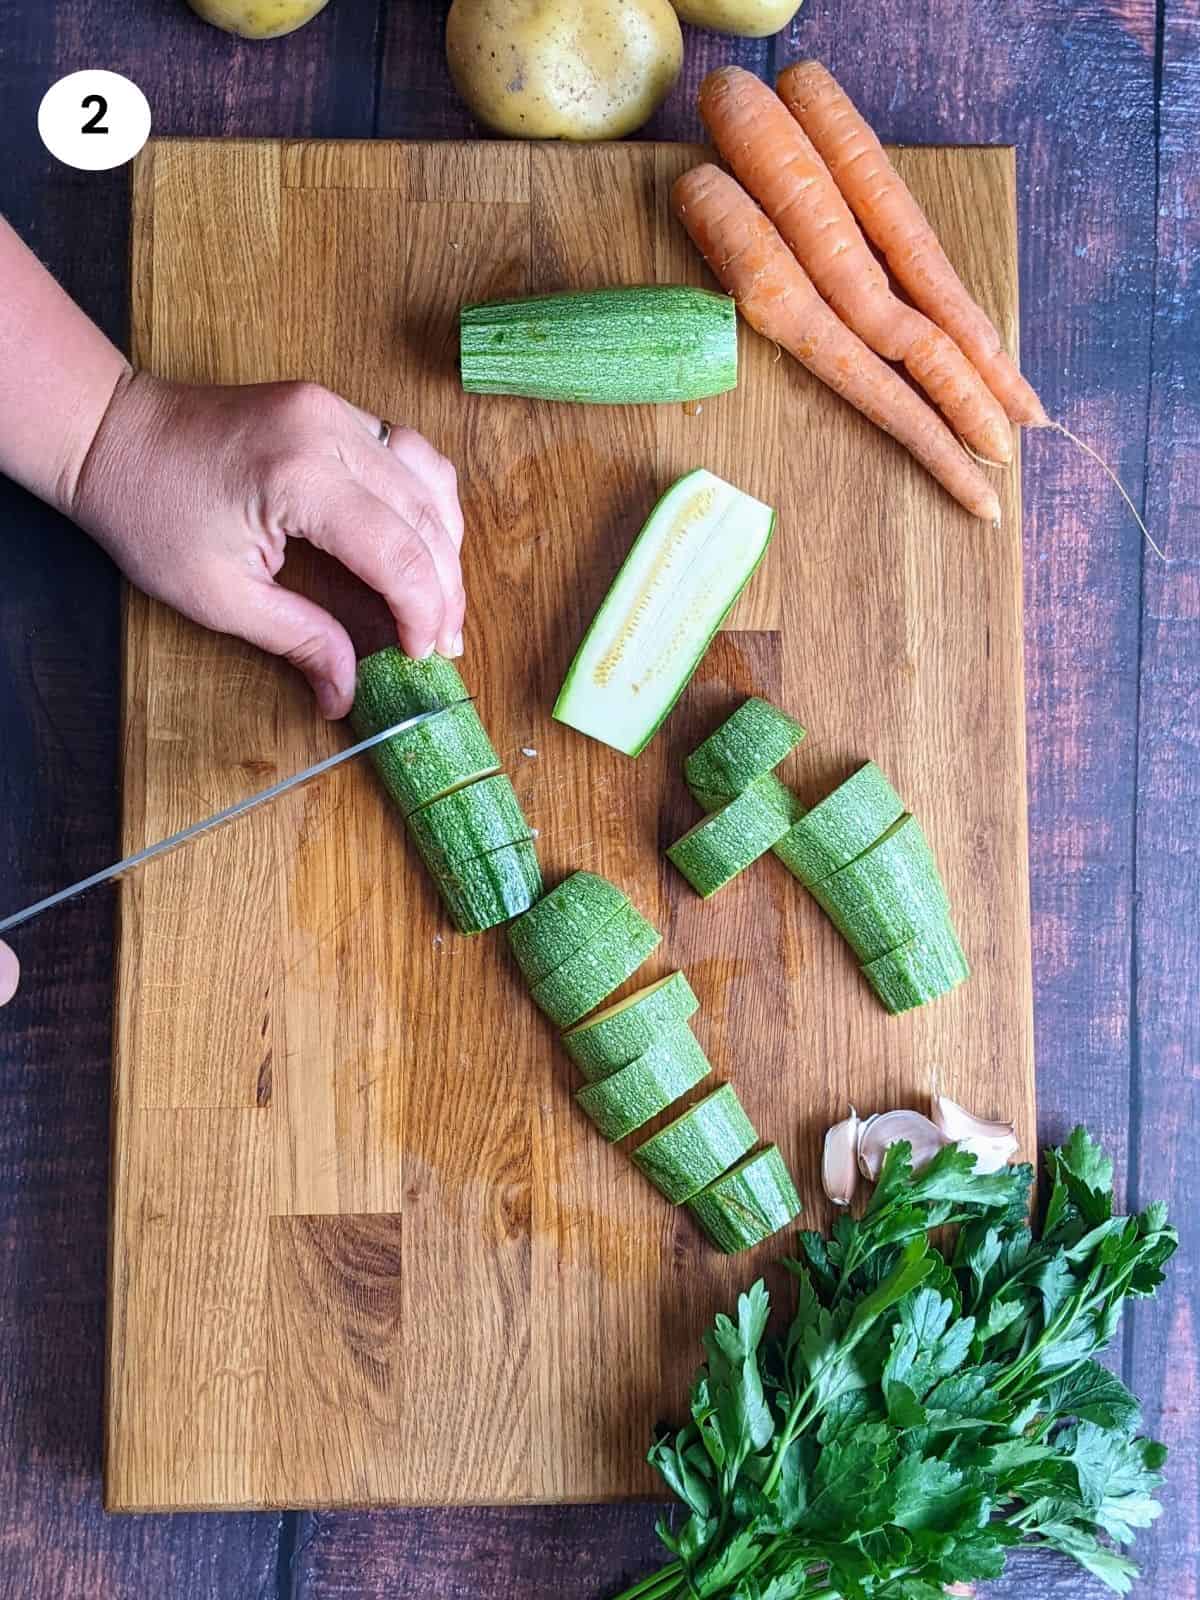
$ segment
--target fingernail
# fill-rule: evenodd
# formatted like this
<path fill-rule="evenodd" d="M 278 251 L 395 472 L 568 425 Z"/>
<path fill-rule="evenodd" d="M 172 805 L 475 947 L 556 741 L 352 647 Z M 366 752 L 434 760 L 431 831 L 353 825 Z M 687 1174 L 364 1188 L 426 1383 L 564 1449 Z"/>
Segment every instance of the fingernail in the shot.
<path fill-rule="evenodd" d="M 422 647 L 415 650 L 412 655 L 412 659 L 421 660 L 427 659 L 435 651 L 435 641 L 431 640 Z"/>
<path fill-rule="evenodd" d="M 450 653 L 452 657 L 461 657 L 464 652 L 463 634 L 460 630 L 455 636 L 452 645 Z"/>
<path fill-rule="evenodd" d="M 331 679 L 323 678 L 317 680 L 314 686 L 319 708 L 323 716 L 332 720 L 337 716 L 341 698 L 336 684 Z"/>

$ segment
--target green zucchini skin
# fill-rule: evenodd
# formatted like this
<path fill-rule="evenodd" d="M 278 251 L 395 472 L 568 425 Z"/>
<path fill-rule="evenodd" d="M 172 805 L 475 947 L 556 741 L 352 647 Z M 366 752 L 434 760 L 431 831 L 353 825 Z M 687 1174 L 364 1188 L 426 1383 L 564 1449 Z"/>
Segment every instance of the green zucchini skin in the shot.
<path fill-rule="evenodd" d="M 350 715 L 351 724 L 359 737 L 366 737 L 408 717 L 429 711 L 441 710 L 468 697 L 468 692 L 457 669 L 451 661 L 436 654 L 417 661 L 393 645 L 364 658 L 358 665 L 355 696 Z"/>
<path fill-rule="evenodd" d="M 695 749 L 685 762 L 685 779 L 694 798 L 707 811 L 714 811 L 735 798 L 755 779 L 772 771 L 805 738 L 805 729 L 797 721 L 759 696 L 747 699 L 728 719 Z"/>
<path fill-rule="evenodd" d="M 861 970 L 885 1008 L 894 1015 L 916 1008 L 952 991 L 970 975 L 970 968 L 949 917 L 945 915 L 911 939 L 863 966 Z"/>
<path fill-rule="evenodd" d="M 371 751 L 372 761 L 389 795 L 405 817 L 456 788 L 500 772 L 500 760 L 472 702 L 464 700 L 407 729 Z"/>
<path fill-rule="evenodd" d="M 712 1068 L 686 1022 L 663 1032 L 647 1052 L 603 1080 L 585 1085 L 576 1093 L 576 1101 L 609 1141 L 616 1141 L 639 1128 L 708 1075 Z"/>
<path fill-rule="evenodd" d="M 660 1034 L 674 1025 L 687 1021 L 698 1010 L 699 1002 L 684 973 L 677 971 L 565 1032 L 561 1038 L 565 1048 L 588 1082 L 601 1080 L 645 1053 Z"/>
<path fill-rule="evenodd" d="M 529 984 L 534 986 L 581 949 L 595 933 L 631 902 L 622 890 L 601 876 L 579 870 L 563 881 L 509 928 L 508 937 L 515 958 Z"/>
<path fill-rule="evenodd" d="M 869 963 L 948 916 L 949 903 L 933 854 L 916 818 L 907 813 L 868 850 L 809 890 L 856 952 L 860 963 Z"/>
<path fill-rule="evenodd" d="M 599 1005 L 643 963 L 661 941 L 661 934 L 630 904 L 597 931 L 590 941 L 531 989 L 534 1001 L 553 1022 L 563 1029 L 577 1021 Z"/>
<path fill-rule="evenodd" d="M 437 887 L 458 931 L 468 935 L 477 934 L 502 924 L 525 911 L 542 893 L 542 878 L 535 847 L 531 838 L 459 863 L 450 875 L 434 876 Z"/>
<path fill-rule="evenodd" d="M 681 1204 L 693 1198 L 751 1150 L 759 1137 L 731 1084 L 724 1084 L 631 1152 L 633 1161 L 672 1204 Z"/>
<path fill-rule="evenodd" d="M 410 814 L 406 822 L 424 862 L 436 876 L 452 873 L 460 862 L 530 838 L 532 834 L 510 780 L 502 773 L 461 788 Z"/>
<path fill-rule="evenodd" d="M 635 758 L 645 749 L 673 708 L 724 621 L 759 566 L 774 534 L 776 513 L 701 467 L 679 478 L 660 497 L 621 566 L 571 662 L 553 710 L 554 719 Z M 619 658 L 625 647 L 611 633 L 612 615 L 622 616 L 629 605 L 635 618 L 644 617 L 647 592 L 630 588 L 651 552 L 650 569 L 660 571 L 660 581 L 667 568 L 661 559 L 664 522 L 692 499 L 713 491 L 731 491 L 740 509 L 766 514 L 752 561 L 746 554 L 737 569 L 741 577 L 731 590 L 719 586 L 722 609 L 705 617 L 703 636 L 682 625 L 651 635 L 662 653 L 646 662 L 647 676 L 660 686 L 654 695 L 639 684 L 636 713 L 632 706 L 632 694 L 623 700 L 611 687 L 614 673 L 619 677 L 620 661 L 603 682 L 604 703 L 589 703 L 589 683 L 615 650 Z M 670 655 L 678 644 L 681 652 L 677 659 Z M 667 539 L 679 531 L 671 526 Z"/>
<path fill-rule="evenodd" d="M 599 404 L 671 403 L 702 399 L 734 388 L 737 381 L 736 307 L 728 296 L 686 286 L 612 287 L 465 306 L 460 313 L 460 369 L 463 389 L 469 393 L 518 395 L 536 399 Z"/>
<path fill-rule="evenodd" d="M 786 1165 L 777 1147 L 772 1144 L 744 1159 L 688 1202 L 689 1209 L 714 1245 L 723 1253 L 732 1254 L 760 1243 L 799 1216 L 802 1208 Z"/>
<path fill-rule="evenodd" d="M 869 761 L 834 791 L 805 814 L 774 847 L 774 853 L 800 882 L 811 889 L 871 847 L 904 812 L 903 802 L 880 769 Z"/>
<path fill-rule="evenodd" d="M 782 838 L 802 810 L 794 795 L 770 772 L 752 781 L 737 797 L 699 823 L 668 848 L 665 853 L 703 899 L 717 892 Z"/>

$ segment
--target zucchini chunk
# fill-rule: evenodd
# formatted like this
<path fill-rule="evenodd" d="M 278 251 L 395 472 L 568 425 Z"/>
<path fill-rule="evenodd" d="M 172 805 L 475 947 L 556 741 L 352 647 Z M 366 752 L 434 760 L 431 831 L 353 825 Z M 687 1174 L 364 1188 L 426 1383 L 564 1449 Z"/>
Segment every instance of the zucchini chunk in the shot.
<path fill-rule="evenodd" d="M 422 858 L 436 876 L 450 873 L 461 862 L 530 838 L 532 834 L 509 777 L 501 773 L 460 788 L 409 815 L 407 823 Z"/>
<path fill-rule="evenodd" d="M 758 1244 L 786 1225 L 801 1213 L 801 1205 L 789 1173 L 777 1146 L 771 1144 L 744 1159 L 689 1201 L 688 1207 L 713 1244 L 724 1253 L 731 1254 Z"/>
<path fill-rule="evenodd" d="M 576 1101 L 609 1141 L 619 1140 L 643 1125 L 709 1074 L 711 1066 L 686 1022 L 662 1033 L 646 1053 L 605 1079 L 587 1084 L 576 1093 Z"/>
<path fill-rule="evenodd" d="M 678 479 L 658 502 L 630 551 L 576 653 L 554 707 L 555 719 L 634 757 L 644 749 L 674 705 L 709 646 L 709 642 L 761 560 L 774 530 L 775 511 L 703 468 Z"/>
<path fill-rule="evenodd" d="M 872 961 L 947 917 L 950 905 L 932 852 L 916 818 L 906 813 L 871 848 L 809 890 L 864 964 Z"/>
<path fill-rule="evenodd" d="M 809 888 L 833 874 L 875 843 L 904 812 L 904 804 L 880 769 L 869 761 L 821 802 L 806 813 L 774 848 L 774 852 L 793 875 Z"/>
<path fill-rule="evenodd" d="M 714 811 L 736 797 L 756 778 L 772 771 L 805 738 L 805 730 L 797 721 L 762 698 L 752 696 L 733 712 L 729 718 L 694 750 L 685 763 L 685 779 L 694 798 L 706 811 Z"/>
<path fill-rule="evenodd" d="M 758 1137 L 731 1084 L 724 1084 L 632 1151 L 632 1160 L 673 1204 L 683 1204 L 716 1179 L 756 1145 Z"/>
<path fill-rule="evenodd" d="M 527 839 L 461 862 L 447 875 L 434 877 L 436 884 L 458 931 L 468 935 L 476 934 L 506 922 L 526 910 L 542 893 L 542 877 L 533 841 Z"/>
<path fill-rule="evenodd" d="M 595 933 L 629 903 L 628 898 L 620 889 L 602 877 L 586 871 L 577 871 L 562 882 L 508 929 L 508 936 L 513 953 L 528 983 L 535 985 L 583 947 Z"/>
<path fill-rule="evenodd" d="M 737 797 L 703 819 L 667 849 L 666 854 L 700 896 L 707 898 L 719 890 L 784 836 L 802 809 L 794 796 L 770 772 L 752 781 Z"/>
<path fill-rule="evenodd" d="M 644 1054 L 664 1030 L 689 1019 L 698 1009 L 699 1002 L 684 974 L 678 970 L 603 1010 L 564 1033 L 562 1043 L 588 1081 L 598 1081 Z"/>
<path fill-rule="evenodd" d="M 576 1022 L 596 1007 L 635 972 L 661 941 L 661 933 L 630 903 L 602 926 L 584 946 L 535 985 L 531 991 L 535 1003 L 562 1029 Z"/>
<path fill-rule="evenodd" d="M 863 966 L 861 970 L 876 994 L 889 1012 L 899 1014 L 929 1002 L 951 991 L 969 976 L 971 969 L 947 914 L 913 938 Z"/>

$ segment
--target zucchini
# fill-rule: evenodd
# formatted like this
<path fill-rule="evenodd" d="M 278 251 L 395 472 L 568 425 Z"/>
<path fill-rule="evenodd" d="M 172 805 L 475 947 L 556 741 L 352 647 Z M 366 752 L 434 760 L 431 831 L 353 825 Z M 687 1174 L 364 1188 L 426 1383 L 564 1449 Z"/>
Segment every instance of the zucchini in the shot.
<path fill-rule="evenodd" d="M 677 971 L 604 1009 L 563 1034 L 563 1045 L 589 1082 L 602 1079 L 645 1053 L 664 1029 L 688 1019 L 697 1011 L 699 1002 L 684 974 Z"/>
<path fill-rule="evenodd" d="M 712 637 L 761 560 L 774 530 L 775 511 L 702 468 L 677 479 L 658 502 L 630 551 L 576 653 L 554 707 L 555 719 L 629 755 L 638 755 L 667 716 L 701 660 Z"/>
<path fill-rule="evenodd" d="M 509 921 L 535 903 L 542 891 L 542 879 L 535 848 L 531 838 L 458 863 L 450 874 L 436 876 L 435 881 L 457 929 L 464 934 L 475 934 Z"/>
<path fill-rule="evenodd" d="M 782 838 L 801 811 L 798 800 L 770 772 L 754 780 L 738 797 L 703 819 L 667 849 L 666 854 L 704 899 L 715 893 Z"/>
<path fill-rule="evenodd" d="M 500 761 L 472 702 L 463 700 L 400 733 L 371 751 L 372 759 L 387 792 L 405 816 L 454 790 L 500 772 Z"/>
<path fill-rule="evenodd" d="M 607 879 L 585 871 L 578 871 L 561 883 L 508 929 L 508 936 L 513 953 L 527 981 L 533 986 L 572 956 L 607 922 L 629 903 L 627 896 Z"/>
<path fill-rule="evenodd" d="M 615 1141 L 636 1130 L 709 1074 L 711 1066 L 686 1022 L 664 1031 L 645 1053 L 605 1079 L 586 1085 L 576 1093 L 576 1101 L 609 1141 Z"/>
<path fill-rule="evenodd" d="M 924 929 L 921 933 L 874 960 L 863 965 L 861 970 L 885 1008 L 893 1014 L 900 1014 L 946 994 L 963 982 L 970 974 L 969 966 L 949 917 L 945 915 Z"/>
<path fill-rule="evenodd" d="M 500 773 L 454 791 L 409 815 L 407 824 L 424 861 L 436 876 L 450 873 L 463 861 L 530 838 L 532 834 L 509 777 Z"/>
<path fill-rule="evenodd" d="M 632 1152 L 632 1160 L 673 1204 L 683 1204 L 716 1179 L 755 1146 L 758 1137 L 731 1084 L 726 1083 L 678 1117 Z"/>
<path fill-rule="evenodd" d="M 631 903 L 600 928 L 586 944 L 532 988 L 533 1001 L 557 1024 L 565 1028 L 595 1008 L 637 969 L 661 941 L 661 935 Z"/>
<path fill-rule="evenodd" d="M 465 306 L 460 313 L 460 362 L 462 386 L 466 392 L 518 395 L 538 399 L 607 404 L 686 402 L 715 395 L 734 388 L 737 380 L 736 307 L 728 296 L 682 285 L 608 288 Z"/>
<path fill-rule="evenodd" d="M 932 852 L 916 818 L 906 813 L 868 850 L 809 890 L 865 964 L 917 935 L 947 916 L 950 907 Z"/>
<path fill-rule="evenodd" d="M 457 669 L 451 661 L 434 653 L 420 661 L 409 657 L 393 645 L 359 661 L 355 696 L 350 715 L 352 725 L 359 737 L 366 737 L 410 716 L 443 709 L 468 698 L 467 690 Z"/>
<path fill-rule="evenodd" d="M 773 770 L 805 738 L 805 729 L 792 718 L 760 697 L 751 697 L 735 710 L 729 718 L 694 750 L 685 763 L 685 779 L 694 798 L 707 811 L 714 811 L 737 796 L 756 778 Z"/>
<path fill-rule="evenodd" d="M 786 1165 L 777 1147 L 771 1144 L 744 1159 L 688 1202 L 689 1209 L 714 1245 L 724 1253 L 732 1254 L 760 1243 L 799 1215 L 802 1208 Z"/>
<path fill-rule="evenodd" d="M 904 812 L 904 804 L 877 765 L 868 762 L 798 821 L 774 848 L 776 856 L 807 888 L 819 883 L 871 847 Z"/>

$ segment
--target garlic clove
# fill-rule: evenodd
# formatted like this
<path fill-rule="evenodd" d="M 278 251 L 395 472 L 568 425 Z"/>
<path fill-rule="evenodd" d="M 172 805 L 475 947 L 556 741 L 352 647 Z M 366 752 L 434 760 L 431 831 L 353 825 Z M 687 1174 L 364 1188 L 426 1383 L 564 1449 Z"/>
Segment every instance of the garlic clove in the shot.
<path fill-rule="evenodd" d="M 932 1121 L 920 1113 L 909 1110 L 896 1110 L 869 1117 L 860 1127 L 857 1155 L 859 1167 L 864 1176 L 873 1181 L 878 1178 L 887 1149 L 902 1139 L 910 1144 L 913 1170 L 918 1170 L 929 1162 L 950 1141 Z"/>
<path fill-rule="evenodd" d="M 976 1172 L 983 1174 L 1000 1170 L 1020 1147 L 1012 1122 L 977 1117 L 947 1096 L 936 1093 L 933 1098 L 933 1122 L 947 1137 L 976 1156 Z"/>
<path fill-rule="evenodd" d="M 822 1163 L 822 1184 L 827 1198 L 835 1205 L 844 1207 L 850 1205 L 857 1189 L 858 1173 L 856 1162 L 861 1121 L 852 1105 L 849 1116 L 830 1127 L 825 1136 Z"/>

